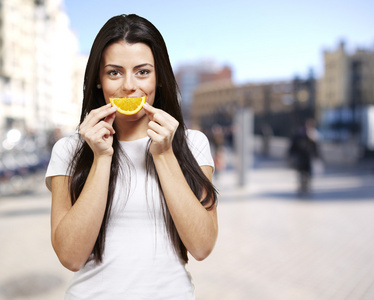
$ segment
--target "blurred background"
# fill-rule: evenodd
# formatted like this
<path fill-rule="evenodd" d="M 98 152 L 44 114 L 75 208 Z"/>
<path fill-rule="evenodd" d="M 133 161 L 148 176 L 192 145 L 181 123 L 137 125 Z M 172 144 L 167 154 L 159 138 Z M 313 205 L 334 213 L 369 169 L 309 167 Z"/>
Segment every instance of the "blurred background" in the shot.
<path fill-rule="evenodd" d="M 181 94 L 181 103 L 187 127 L 200 129 L 210 138 L 212 153 L 216 163 L 215 182 L 220 192 L 221 217 L 219 225 L 223 228 L 217 249 L 207 261 L 200 264 L 191 263 L 192 273 L 197 273 L 198 299 L 374 299 L 374 263 L 372 257 L 373 243 L 357 244 L 349 242 L 359 233 L 371 242 L 374 236 L 365 229 L 374 225 L 366 214 L 374 210 L 374 17 L 374 2 L 367 0 L 351 1 L 262 1 L 204 1 L 192 0 L 187 2 L 149 1 L 0 0 L 0 287 L 0 299 L 61 299 L 70 274 L 60 266 L 49 243 L 49 197 L 43 178 L 53 145 L 59 138 L 73 133 L 78 125 L 82 98 L 83 76 L 91 45 L 98 31 L 107 20 L 114 15 L 135 13 L 150 20 L 164 36 Z M 341 258 L 329 250 L 338 241 L 347 241 L 343 248 L 354 256 L 357 249 L 365 248 L 369 252 L 350 265 L 352 277 L 340 276 L 348 257 Z M 272 264 L 266 272 L 258 272 L 264 265 L 265 256 L 276 257 L 270 250 L 278 248 L 287 258 L 281 266 Z M 308 250 L 298 246 L 305 244 L 318 256 L 308 258 L 312 263 L 302 269 L 289 268 L 306 257 L 299 254 Z M 320 270 L 311 261 L 322 261 L 335 260 L 333 268 Z M 222 263 L 232 251 L 241 260 Z M 276 288 L 272 291 L 264 287 L 262 280 L 271 280 Z M 305 170 L 295 163 L 296 156 L 309 166 Z M 295 154 L 296 148 L 307 145 L 305 154 Z M 257 266 L 252 273 L 239 268 Z M 331 230 L 326 239 L 325 222 L 331 222 L 327 227 Z M 291 218 L 294 222 L 291 227 L 283 227 Z M 305 238 L 297 239 L 298 247 L 292 247 L 296 236 Z M 282 270 L 279 277 L 274 278 L 274 270 Z M 365 274 L 358 274 L 363 265 L 367 268 Z M 272 232 L 277 228 L 283 228 L 283 232 Z"/>

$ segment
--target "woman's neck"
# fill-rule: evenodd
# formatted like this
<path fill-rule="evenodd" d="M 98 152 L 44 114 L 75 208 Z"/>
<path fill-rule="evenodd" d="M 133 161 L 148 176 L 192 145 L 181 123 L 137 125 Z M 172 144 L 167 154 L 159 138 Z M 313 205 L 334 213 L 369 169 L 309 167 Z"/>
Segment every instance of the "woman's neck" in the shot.
<path fill-rule="evenodd" d="M 115 122 L 115 129 L 118 141 L 128 141 L 137 140 L 143 138 L 147 136 L 147 132 L 149 119 L 145 114 L 143 117 L 137 120 L 132 120 L 128 121 L 116 119 Z"/>

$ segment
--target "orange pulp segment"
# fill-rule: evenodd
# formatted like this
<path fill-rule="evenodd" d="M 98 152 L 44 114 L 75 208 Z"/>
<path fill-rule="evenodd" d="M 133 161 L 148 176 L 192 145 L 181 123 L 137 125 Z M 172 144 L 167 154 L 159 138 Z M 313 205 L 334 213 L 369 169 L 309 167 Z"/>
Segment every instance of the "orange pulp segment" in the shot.
<path fill-rule="evenodd" d="M 130 98 L 132 97 L 114 98 L 109 98 L 109 100 L 112 105 L 117 107 L 117 111 L 123 114 L 127 115 L 131 115 L 135 114 L 139 112 L 146 100 L 146 96 L 142 96 L 144 97 L 136 97 Z"/>

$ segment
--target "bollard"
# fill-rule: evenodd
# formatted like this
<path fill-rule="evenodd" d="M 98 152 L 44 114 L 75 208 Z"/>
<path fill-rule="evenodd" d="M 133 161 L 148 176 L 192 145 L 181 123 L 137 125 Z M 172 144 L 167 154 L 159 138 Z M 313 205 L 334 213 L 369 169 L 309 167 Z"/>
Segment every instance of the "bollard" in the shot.
<path fill-rule="evenodd" d="M 236 113 L 235 120 L 235 142 L 237 165 L 238 182 L 239 186 L 244 186 L 248 180 L 247 175 L 247 171 L 252 162 L 253 142 L 253 114 L 249 108 L 242 108 Z"/>

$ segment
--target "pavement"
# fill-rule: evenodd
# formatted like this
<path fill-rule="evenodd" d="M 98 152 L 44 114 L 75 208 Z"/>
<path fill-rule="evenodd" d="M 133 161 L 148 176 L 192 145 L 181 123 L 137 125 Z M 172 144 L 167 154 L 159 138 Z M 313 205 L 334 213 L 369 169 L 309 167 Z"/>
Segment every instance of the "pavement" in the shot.
<path fill-rule="evenodd" d="M 214 181 L 220 193 L 218 206 L 219 226 L 219 236 L 215 249 L 208 258 L 201 262 L 190 259 L 188 269 L 192 275 L 198 300 L 244 300 L 248 299 L 259 300 L 374 300 L 374 176 L 368 165 L 345 168 L 326 168 L 324 173 L 318 174 L 313 178 L 311 195 L 299 199 L 296 192 L 296 175 L 280 159 L 262 159 L 257 156 L 252 167 L 248 169 L 245 185 L 240 186 L 237 174 L 231 169 L 217 174 Z M 64 291 L 73 274 L 61 266 L 51 246 L 49 225 L 50 195 L 44 186 L 41 173 L 31 192 L 12 196 L 1 196 L 0 203 L 0 300 L 16 299 L 49 300 L 63 299 Z"/>

